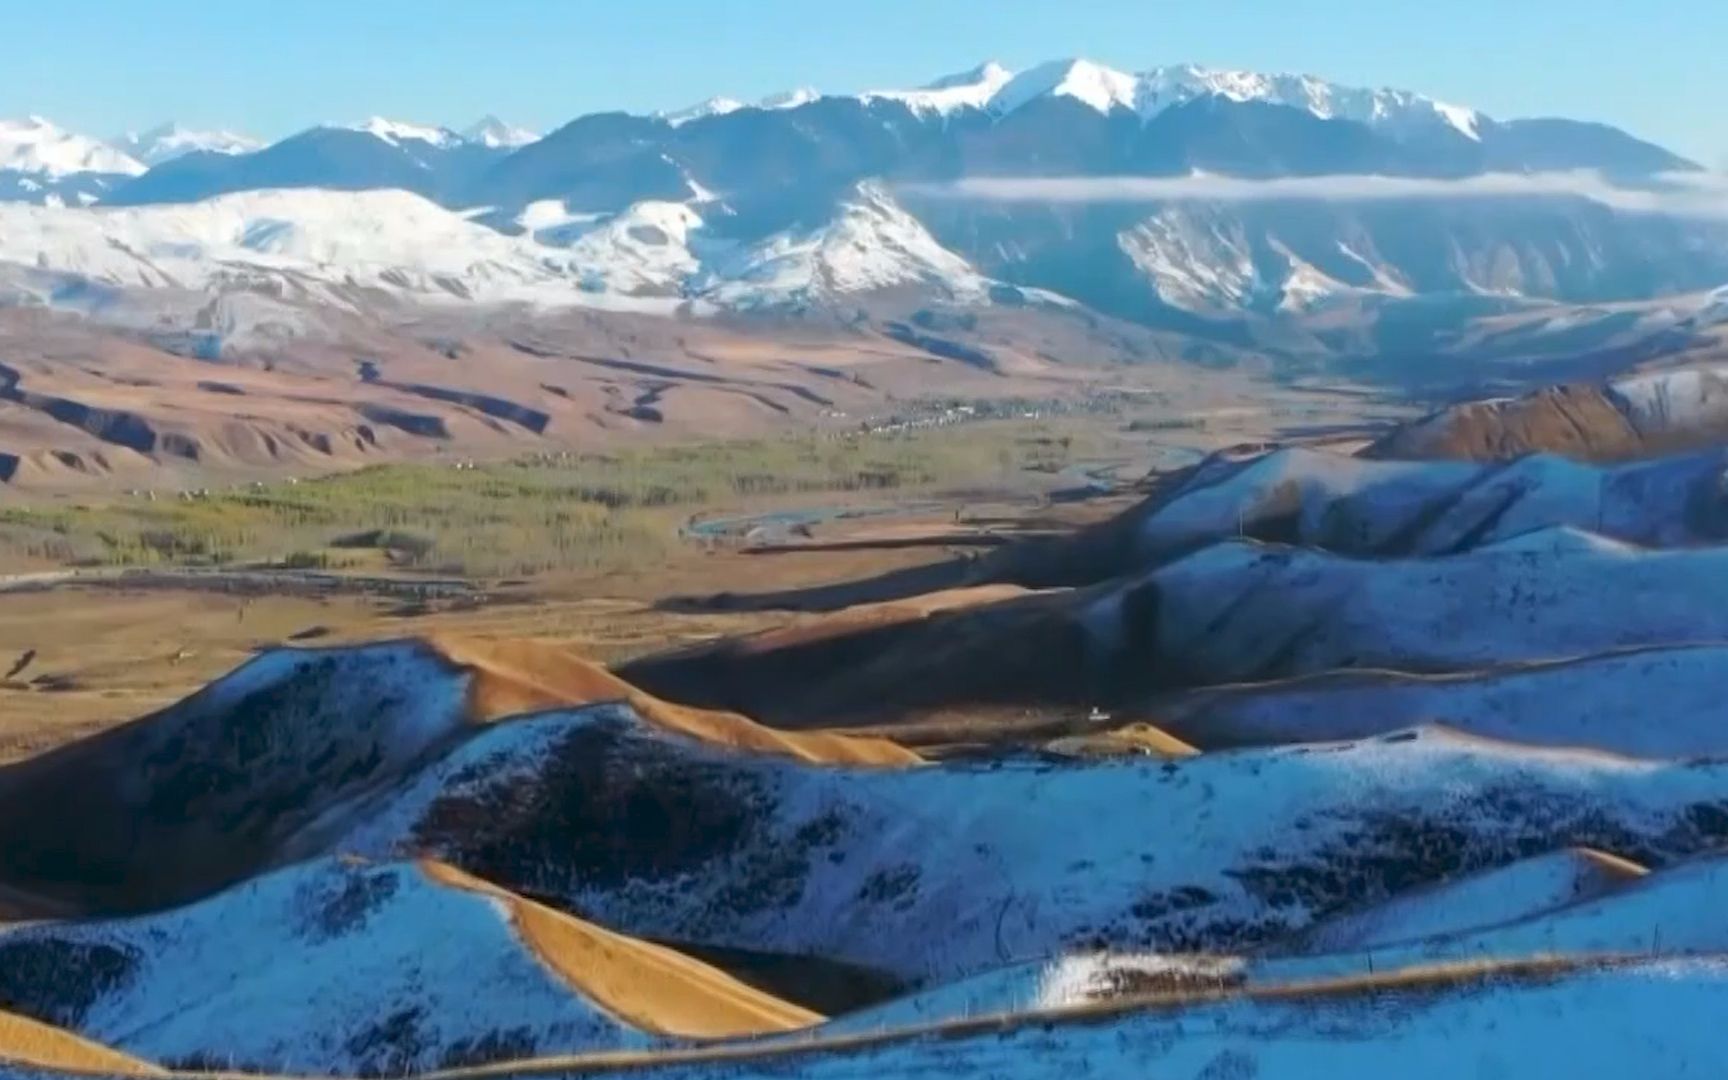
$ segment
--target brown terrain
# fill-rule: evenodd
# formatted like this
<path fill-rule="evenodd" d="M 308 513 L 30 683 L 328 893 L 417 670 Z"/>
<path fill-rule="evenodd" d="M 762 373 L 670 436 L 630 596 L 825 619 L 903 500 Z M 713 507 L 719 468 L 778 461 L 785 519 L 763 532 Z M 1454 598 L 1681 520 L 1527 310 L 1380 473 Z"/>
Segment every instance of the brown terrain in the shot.
<path fill-rule="evenodd" d="M 438 861 L 423 860 L 419 867 L 432 881 L 492 897 L 506 905 L 516 931 L 539 958 L 584 995 L 641 1030 L 684 1038 L 721 1038 L 795 1030 L 822 1021 L 821 1015 L 768 995 L 682 953 L 613 932 L 506 891 Z"/>
<path fill-rule="evenodd" d="M 58 1073 L 134 1077 L 157 1077 L 169 1075 L 166 1070 L 34 1020 L 0 1011 L 0 1066 L 11 1064 L 47 1070 Z"/>
<path fill-rule="evenodd" d="M 673 319 L 590 312 L 449 314 L 431 310 L 341 320 L 330 334 L 285 339 L 267 352 L 243 352 L 214 361 L 181 354 L 177 344 L 41 311 L 0 309 L 0 482 L 21 490 L 82 490 L 119 485 L 170 489 L 288 474 L 328 473 L 372 463 L 442 454 L 489 457 L 551 449 L 744 436 L 821 426 L 849 428 L 904 401 L 935 396 L 968 399 L 1064 399 L 1119 382 L 1167 396 L 1187 413 L 1252 403 L 1252 373 L 1215 371 L 1174 362 L 1178 351 L 1157 334 L 1099 319 L 1004 312 L 984 316 L 967 331 L 967 346 L 989 361 L 964 360 L 830 318 L 739 324 L 720 319 Z"/>

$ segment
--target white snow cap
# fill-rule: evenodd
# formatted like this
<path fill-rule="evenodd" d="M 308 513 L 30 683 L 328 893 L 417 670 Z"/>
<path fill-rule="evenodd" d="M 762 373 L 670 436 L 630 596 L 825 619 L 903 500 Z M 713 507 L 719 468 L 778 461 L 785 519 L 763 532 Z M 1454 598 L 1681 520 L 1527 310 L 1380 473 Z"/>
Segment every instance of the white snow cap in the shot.
<path fill-rule="evenodd" d="M 1471 109 L 1450 104 L 1407 91 L 1391 89 L 1368 89 L 1344 86 L 1308 75 L 1270 74 L 1187 65 L 1157 67 L 1132 75 L 1083 59 L 1070 59 L 1039 65 L 1012 78 L 989 100 L 988 107 L 1003 115 L 1042 97 L 1066 95 L 1104 113 L 1122 107 L 1149 119 L 1169 107 L 1211 94 L 1239 102 L 1258 101 L 1301 109 L 1321 118 L 1354 120 L 1381 129 L 1402 129 L 1424 124 L 1442 124 L 1473 140 L 1479 139 L 1480 114 Z"/>
<path fill-rule="evenodd" d="M 1010 70 L 995 61 L 988 61 L 970 70 L 937 79 L 916 90 L 888 90 L 868 92 L 860 96 L 865 102 L 880 99 L 901 101 L 915 112 L 925 112 L 945 115 L 959 108 L 983 108 L 1014 76 Z"/>
<path fill-rule="evenodd" d="M 168 122 L 141 132 L 129 132 L 110 142 L 116 149 L 151 167 L 193 152 L 209 152 L 232 155 L 251 152 L 262 148 L 266 143 L 250 136 L 223 130 L 198 130 L 186 128 L 175 122 Z"/>
<path fill-rule="evenodd" d="M 146 166 L 125 153 L 96 139 L 66 131 L 38 115 L 20 119 L 0 120 L 0 170 L 11 170 L 54 177 L 81 172 L 120 173 L 136 176 L 146 171 Z"/>
<path fill-rule="evenodd" d="M 533 131 L 508 124 L 493 115 L 489 114 L 461 132 L 461 138 L 470 143 L 492 148 L 518 148 L 539 140 L 540 135 Z"/>
<path fill-rule="evenodd" d="M 351 129 L 371 134 L 394 146 L 405 140 L 418 140 L 436 147 L 447 147 L 462 142 L 462 136 L 447 128 L 421 125 L 374 116 L 361 123 L 350 125 Z"/>
<path fill-rule="evenodd" d="M 1347 119 L 1392 132 L 1444 126 L 1477 141 L 1482 117 L 1477 111 L 1403 90 L 1353 88 L 1308 75 L 1276 74 L 1209 68 L 1189 64 L 1154 67 L 1138 73 L 1125 72 L 1081 57 L 1047 62 L 1016 73 L 994 60 L 907 90 L 875 89 L 854 96 L 859 101 L 899 100 L 918 113 L 945 115 L 963 108 L 983 108 L 1004 116 L 1034 101 L 1051 97 L 1069 97 L 1103 113 L 1125 108 L 1148 120 L 1169 107 L 1213 94 L 1238 102 L 1259 101 L 1301 109 L 1323 119 Z M 696 106 L 663 116 L 673 124 L 747 107 L 731 98 L 715 98 Z M 820 95 L 806 88 L 763 99 L 758 108 L 791 108 L 817 99 Z"/>

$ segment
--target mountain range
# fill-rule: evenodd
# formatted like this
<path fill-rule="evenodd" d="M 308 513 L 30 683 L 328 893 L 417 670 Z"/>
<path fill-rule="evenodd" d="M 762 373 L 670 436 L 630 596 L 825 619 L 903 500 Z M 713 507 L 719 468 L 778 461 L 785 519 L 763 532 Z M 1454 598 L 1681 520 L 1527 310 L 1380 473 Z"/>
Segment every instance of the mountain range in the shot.
<path fill-rule="evenodd" d="M 396 291 L 492 301 L 530 299 L 486 270 L 506 246 L 537 303 L 834 314 L 853 320 L 885 292 L 919 290 L 899 316 L 927 301 L 962 307 L 1062 303 L 1280 359 L 1393 357 L 1409 362 L 1530 348 L 1529 318 L 1561 308 L 1601 332 L 1566 338 L 1572 348 L 1669 348 L 1674 308 L 1728 281 L 1728 216 L 1662 213 L 1674 192 L 1709 205 L 1720 186 L 1693 162 L 1607 125 L 1561 118 L 1503 119 L 1405 90 L 1349 88 L 1315 78 L 1171 66 L 1130 74 L 1078 59 L 1013 72 L 993 62 L 913 88 L 831 96 L 801 89 L 750 104 L 721 96 L 673 113 L 583 115 L 540 138 L 490 117 L 462 131 L 387 120 L 311 128 L 271 144 L 170 126 L 107 143 L 63 132 L 40 119 L 0 126 L 0 200 L 50 205 L 19 220 L 4 206 L 6 259 L 53 279 L 19 291 L 37 303 L 73 279 L 124 287 L 184 280 L 186 275 L 92 271 L 87 254 L 106 245 L 140 264 L 187 260 L 186 231 L 208 237 L 232 223 L 237 197 L 270 189 L 309 189 L 270 197 L 270 220 L 253 223 L 190 278 L 225 290 L 255 278 L 249 252 L 377 211 L 376 201 L 333 210 L 342 193 L 408 192 L 422 199 L 356 235 L 302 244 L 294 273 L 330 281 L 377 280 Z M 397 259 L 410 215 L 467 240 L 439 251 L 439 266 Z M 1526 329 L 1495 345 L 1483 325 L 1522 318 Z M 1646 305 L 1621 319 L 1602 319 L 1602 305 Z M 1079 197 L 1052 193 L 1040 181 L 1081 185 Z M 1170 181 L 1138 193 L 1134 181 Z"/>

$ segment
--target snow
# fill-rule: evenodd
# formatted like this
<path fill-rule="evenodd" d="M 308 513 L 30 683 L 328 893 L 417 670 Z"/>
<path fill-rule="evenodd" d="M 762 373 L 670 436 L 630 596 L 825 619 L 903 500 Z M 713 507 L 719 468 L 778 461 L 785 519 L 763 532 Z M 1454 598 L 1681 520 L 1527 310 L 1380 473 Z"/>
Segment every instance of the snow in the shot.
<path fill-rule="evenodd" d="M 717 116 L 721 116 L 747 108 L 770 110 L 794 109 L 818 100 L 823 96 L 813 88 L 803 87 L 769 95 L 758 100 L 753 105 L 729 97 L 717 96 L 679 110 L 654 114 L 675 127 L 696 120 Z"/>
<path fill-rule="evenodd" d="M 138 175 L 146 171 L 146 166 L 121 151 L 94 139 L 62 130 L 40 116 L 14 120 L 0 120 L 0 172 L 10 170 L 56 178 L 79 172 L 93 172 Z"/>
<path fill-rule="evenodd" d="M 1400 90 L 1347 87 L 1305 75 L 1269 74 L 1186 65 L 1163 66 L 1132 75 L 1081 58 L 1041 64 L 1007 80 L 985 105 L 1002 116 L 1040 99 L 1059 96 L 1075 99 L 1100 112 L 1128 109 L 1149 120 L 1170 107 L 1213 94 L 1238 102 L 1258 101 L 1300 109 L 1324 119 L 1348 119 L 1397 136 L 1442 127 L 1477 142 L 1483 117 L 1474 110 Z"/>
<path fill-rule="evenodd" d="M 764 241 L 715 260 L 710 281 L 698 287 L 701 294 L 723 306 L 749 308 L 806 303 L 836 296 L 911 285 L 953 298 L 984 299 L 989 283 L 962 258 L 939 245 L 923 226 L 874 185 L 864 185 L 850 198 L 842 202 L 834 219 L 814 229 L 778 233 Z"/>
<path fill-rule="evenodd" d="M 763 98 L 758 102 L 757 107 L 767 110 L 794 109 L 818 100 L 822 95 L 812 87 L 800 87 L 791 90 L 775 93 Z"/>
<path fill-rule="evenodd" d="M 1573 904 L 1593 899 L 1628 885 L 1631 868 L 1617 869 L 1600 855 L 1582 850 L 1562 850 L 1539 855 L 1479 873 L 1398 894 L 1383 903 L 1324 920 L 1290 944 L 1280 945 L 1274 953 L 1322 954 L 1371 948 L 1378 950 L 1419 939 L 1461 934 L 1522 919 L 1537 918 Z"/>
<path fill-rule="evenodd" d="M 515 149 L 536 142 L 541 135 L 527 129 L 507 124 L 495 116 L 488 115 L 462 131 L 460 136 L 464 142 L 493 149 Z"/>
<path fill-rule="evenodd" d="M 394 146 L 404 141 L 420 141 L 438 148 L 451 148 L 463 142 L 462 136 L 447 128 L 422 125 L 374 116 L 358 124 L 349 125 L 350 129 L 370 134 Z"/>
<path fill-rule="evenodd" d="M 112 141 L 116 148 L 148 166 L 152 167 L 193 152 L 207 152 L 231 155 L 252 152 L 263 148 L 265 143 L 249 136 L 221 130 L 193 130 L 170 122 L 140 133 L 130 132 Z"/>
<path fill-rule="evenodd" d="M 1701 428 L 1728 420 L 1728 367 L 1708 366 L 1636 375 L 1611 381 L 1607 387 L 1609 396 L 1619 404 L 1635 427 L 1642 433 Z"/>
<path fill-rule="evenodd" d="M 1262 535 L 1350 554 L 1443 554 L 1511 539 L 1540 528 L 1570 526 L 1646 546 L 1678 546 L 1717 539 L 1727 526 L 1716 526 L 1696 509 L 1712 504 L 1728 471 L 1728 451 L 1717 449 L 1614 465 L 1590 465 L 1547 454 L 1533 454 L 1505 463 L 1373 460 L 1302 448 L 1285 448 L 1247 459 L 1215 460 L 1176 487 L 1136 510 L 1140 557 L 1152 561 L 1212 540 Z"/>
<path fill-rule="evenodd" d="M 692 106 L 670 112 L 658 114 L 671 125 L 675 127 L 691 121 L 708 117 L 725 115 L 747 107 L 745 103 L 732 98 L 716 96 Z"/>
<path fill-rule="evenodd" d="M 354 1074 L 380 1071 L 397 1074 L 434 1068 L 455 1056 L 501 1041 L 516 1054 L 645 1047 L 661 1041 L 607 1014 L 554 973 L 519 939 L 503 901 L 434 881 L 412 862 L 378 866 L 327 858 L 264 875 L 184 908 L 128 919 L 35 925 L 0 931 L 0 950 L 34 944 L 117 949 L 133 958 L 124 976 L 89 987 L 90 1004 L 72 1026 L 82 1035 L 146 1058 L 219 1060 L 244 1070 Z M 391 1032 L 392 1019 L 404 1016 L 408 1032 Z"/>
<path fill-rule="evenodd" d="M 1241 223 L 1206 211 L 1184 206 L 1165 207 L 1118 235 L 1118 247 L 1148 280 L 1159 299 L 1169 305 L 1191 311 L 1240 308 L 1257 295 L 1279 287 L 1260 278 L 1253 256 L 1252 244 Z"/>
<path fill-rule="evenodd" d="M 811 1080 L 864 1080 L 892 1076 L 988 1076 L 1002 1080 L 1103 1080 L 1141 1076 L 1188 1080 L 1264 1077 L 1325 1077 L 1340 1080 L 1455 1080 L 1459 1077 L 1677 1077 L 1711 1073 L 1722 1052 L 1721 1013 L 1728 1005 L 1728 963 L 1718 957 L 1582 968 L 1561 976 L 1464 980 L 1456 985 L 1261 999 L 1241 997 L 1183 1008 L 1126 1010 L 1117 1016 L 1038 1019 L 989 1025 L 980 1030 L 916 1035 L 832 1051 L 728 1062 L 725 1075 L 742 1080 L 796 1075 Z M 655 1071 L 667 1080 L 711 1076 L 713 1064 L 694 1064 Z"/>
<path fill-rule="evenodd" d="M 1002 969 L 940 985 L 874 1007 L 847 1014 L 798 1036 L 819 1038 L 842 1033 L 880 1031 L 965 1018 L 1081 1006 L 1144 991 L 1146 985 L 1220 986 L 1243 975 L 1247 963 L 1236 957 L 1098 952 L 1070 954 Z"/>
<path fill-rule="evenodd" d="M 888 100 L 901 102 L 916 113 L 945 116 L 958 110 L 967 108 L 982 109 L 1013 77 L 1013 72 L 991 60 L 972 70 L 938 79 L 918 89 L 869 91 L 859 96 L 862 101 Z"/>
<path fill-rule="evenodd" d="M 1153 664 L 1189 685 L 1207 685 L 1355 667 L 1427 672 L 1461 671 L 1498 663 L 1563 659 L 1624 648 L 1728 639 L 1728 547 L 1641 551 L 1568 528 L 1548 528 L 1451 556 L 1376 562 L 1242 541 L 1219 542 L 1122 585 L 1124 595 L 1142 588 L 1155 590 L 1158 601 L 1149 625 L 1131 625 L 1109 611 L 1108 598 L 1094 602 L 1101 662 Z M 1141 656 L 1113 655 L 1110 640 L 1142 640 L 1153 644 Z"/>
<path fill-rule="evenodd" d="M 1598 895 L 1587 896 L 1553 910 L 1540 911 L 1468 932 L 1442 933 L 1374 950 L 1374 962 L 1392 967 L 1489 956 L 1514 958 L 1541 955 L 1728 953 L 1728 933 L 1719 917 L 1720 899 L 1728 889 L 1728 859 L 1715 854 L 1654 873 Z M 1368 961 L 1360 952 L 1340 952 L 1263 960 L 1255 965 L 1256 977 L 1271 980 L 1321 977 L 1361 970 Z"/>
<path fill-rule="evenodd" d="M 685 281 L 699 271 L 701 263 L 690 247 L 693 234 L 703 227 L 703 219 L 689 207 L 679 203 L 649 201 L 638 203 L 605 221 L 563 232 L 544 228 L 535 233 L 536 239 L 550 243 L 554 237 L 566 237 L 570 272 L 585 291 L 635 294 L 681 295 Z"/>
<path fill-rule="evenodd" d="M 411 193 L 399 191 L 337 192 L 301 189 L 242 192 L 191 204 L 69 209 L 0 204 L 0 260 L 117 286 L 219 288 L 229 281 L 279 275 L 323 283 L 329 301 L 341 303 L 343 292 L 357 286 L 436 300 L 522 301 L 571 304 L 585 302 L 559 252 L 527 237 L 507 237 Z"/>
<path fill-rule="evenodd" d="M 1009 114 L 1035 100 L 1052 97 L 1072 98 L 1100 112 L 1108 113 L 1116 109 L 1132 109 L 1136 107 L 1139 84 L 1135 77 L 1085 60 L 1076 59 L 1052 61 L 1036 66 L 1009 79 L 986 103 L 997 114 Z"/>
<path fill-rule="evenodd" d="M 1728 645 L 1680 644 L 1620 651 L 1545 664 L 1513 666 L 1446 676 L 1419 676 L 1388 672 L 1365 672 L 1198 691 L 1161 706 L 1161 721 L 1174 735 L 1209 746 L 1258 745 L 1366 737 L 1434 721 L 1476 735 L 1536 745 L 1594 747 L 1607 752 L 1654 758 L 1680 758 L 1728 754 L 1728 718 L 1721 706 L 1728 697 Z"/>
<path fill-rule="evenodd" d="M 1271 942 L 1345 906 L 1383 899 L 1390 890 L 1509 862 L 1528 851 L 1559 849 L 1608 830 L 1657 859 L 1685 855 L 1726 838 L 1704 810 L 1728 797 L 1728 764 L 1647 762 L 1494 744 L 1433 731 L 1356 743 L 1205 755 L 1173 762 L 1136 759 L 1056 766 L 1039 758 L 947 763 L 902 770 L 805 767 L 689 742 L 647 727 L 618 705 L 509 720 L 485 729 L 413 779 L 328 849 L 387 859 L 412 848 L 462 866 L 465 850 L 510 851 L 512 861 L 487 870 L 501 884 L 552 897 L 604 925 L 640 937 L 834 958 L 922 981 L 955 979 L 1088 946 L 1123 950 L 1238 949 Z M 535 812 L 500 816 L 487 807 L 566 807 L 575 794 L 564 762 L 598 754 L 607 762 L 609 826 L 639 838 L 626 858 L 549 842 Z M 737 822 L 695 848 L 666 836 L 663 816 L 709 809 Z M 457 833 L 424 826 L 433 807 L 471 803 L 476 829 Z M 1431 864 L 1410 838 L 1445 834 L 1445 855 Z"/>
<path fill-rule="evenodd" d="M 866 185 L 822 227 L 776 234 L 749 248 L 705 235 L 703 218 L 686 203 L 644 201 L 613 215 L 571 213 L 556 199 L 532 203 L 517 216 L 524 235 L 506 236 L 461 213 L 403 191 L 338 192 L 313 189 L 249 191 L 188 204 L 67 209 L 0 203 L 0 263 L 116 287 L 226 290 L 266 286 L 341 307 L 353 308 L 357 288 L 439 302 L 532 303 L 669 313 L 694 300 L 692 311 L 820 302 L 876 289 L 913 286 L 956 298 L 987 300 L 988 282 L 959 257 L 941 246 L 881 190 Z"/>

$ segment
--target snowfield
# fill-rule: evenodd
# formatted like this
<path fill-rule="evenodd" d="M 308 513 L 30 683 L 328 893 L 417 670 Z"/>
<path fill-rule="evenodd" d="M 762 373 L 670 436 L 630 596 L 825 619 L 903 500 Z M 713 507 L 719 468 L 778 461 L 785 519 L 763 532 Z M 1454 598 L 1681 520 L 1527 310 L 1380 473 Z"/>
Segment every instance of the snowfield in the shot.
<path fill-rule="evenodd" d="M 1423 676 L 1389 671 L 1339 672 L 1289 680 L 1205 688 L 1155 702 L 1161 727 L 1180 738 L 1211 748 L 1370 737 L 1425 723 L 1438 723 L 1475 735 L 1536 745 L 1586 747 L 1635 756 L 1684 758 L 1728 753 L 1728 645 L 1678 645 L 1623 650 L 1558 662 L 1495 666 L 1456 674 Z"/>
<path fill-rule="evenodd" d="M 921 983 L 949 980 L 1078 949 L 1232 951 L 1272 942 L 1334 912 L 1433 881 L 1583 844 L 1657 864 L 1728 839 L 1728 766 L 1678 765 L 1492 744 L 1428 730 L 1364 742 L 1205 755 L 1177 761 L 1134 759 L 1082 765 L 1026 759 L 894 769 L 814 768 L 736 755 L 655 732 L 623 708 L 606 706 L 520 719 L 487 727 L 377 801 L 348 833 L 326 839 L 325 848 L 385 859 L 420 850 L 515 890 L 547 897 L 632 936 L 841 959 Z M 694 831 L 667 824 L 700 820 Z"/>
<path fill-rule="evenodd" d="M 860 1045 L 765 1055 L 723 1065 L 727 1077 L 878 1078 L 888 1076 L 987 1076 L 1008 1080 L 1111 1080 L 1139 1076 L 1192 1080 L 1259 1077 L 1416 1078 L 1555 1076 L 1593 1078 L 1689 1076 L 1721 1055 L 1720 1011 L 1728 1005 L 1728 964 L 1716 957 L 1493 975 L 1441 977 L 1318 993 L 1238 997 L 1174 1008 L 1130 1008 L 1100 1014 L 1033 1018 L 884 1038 Z M 714 1063 L 653 1069 L 655 1079 L 714 1076 Z"/>
<path fill-rule="evenodd" d="M 0 171 L 16 171 L 54 179 L 81 172 L 139 175 L 146 171 L 146 166 L 120 150 L 90 138 L 62 130 L 42 117 L 33 116 L 18 120 L 0 120 Z"/>
<path fill-rule="evenodd" d="M 500 900 L 440 883 L 413 863 L 377 866 L 333 859 L 311 862 L 259 877 L 189 907 L 132 919 L 25 926 L 0 932 L 0 985 L 33 1015 L 114 1047 L 163 1063 L 336 1074 L 403 1073 L 542 1052 L 645 1047 L 666 1042 L 617 1019 L 558 976 L 521 938 Z"/>
<path fill-rule="evenodd" d="M 1546 528 L 1449 556 L 1378 562 L 1249 541 L 1218 542 L 1106 591 L 1080 611 L 1091 652 L 1102 664 L 1172 688 L 1261 680 L 1351 668 L 1452 673 L 1506 663 L 1565 659 L 1627 648 L 1728 640 L 1728 547 L 1640 550 L 1568 528 Z"/>
<path fill-rule="evenodd" d="M 428 300 L 609 307 L 670 313 L 688 301 L 701 310 L 813 305 L 896 287 L 916 287 L 955 301 L 987 302 L 990 282 L 941 245 L 881 189 L 866 185 L 822 226 L 776 234 L 747 246 L 706 236 L 697 210 L 682 203 L 642 202 L 614 215 L 570 214 L 554 201 L 531 204 L 517 217 L 526 234 L 506 235 L 412 193 L 400 191 L 337 192 L 313 189 L 242 192 L 195 203 L 117 208 L 0 204 L 0 261 L 34 273 L 119 288 L 245 291 L 275 282 L 318 283 L 322 300 L 347 305 L 355 289 Z M 41 302 L 54 303 L 78 290 L 56 287 Z M 395 124 L 393 138 L 419 138 Z"/>

